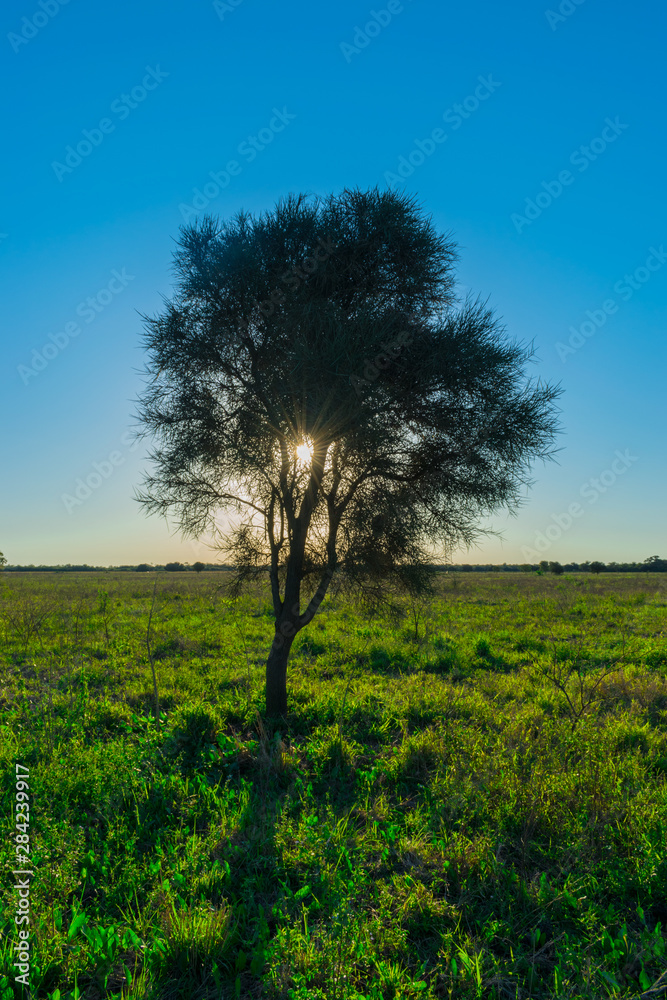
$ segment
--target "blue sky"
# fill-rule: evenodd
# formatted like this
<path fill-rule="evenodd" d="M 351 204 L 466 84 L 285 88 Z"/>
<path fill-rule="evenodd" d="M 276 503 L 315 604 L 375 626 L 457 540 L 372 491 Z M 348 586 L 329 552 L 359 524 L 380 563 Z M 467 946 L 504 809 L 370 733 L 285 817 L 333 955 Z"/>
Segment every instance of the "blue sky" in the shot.
<path fill-rule="evenodd" d="M 0 233 L 2 314 L 0 547 L 11 563 L 127 563 L 214 558 L 204 546 L 181 540 L 159 517 L 147 518 L 132 497 L 146 466 L 144 447 L 131 444 L 134 402 L 142 388 L 141 313 L 153 313 L 171 291 L 171 256 L 180 224 L 200 206 L 224 218 L 243 208 L 258 213 L 291 191 L 324 194 L 350 186 L 400 186 L 415 193 L 440 230 L 451 230 L 460 247 L 460 288 L 488 298 L 514 338 L 535 343 L 534 374 L 563 385 L 558 463 L 535 465 L 535 483 L 517 517 L 494 515 L 485 524 L 504 534 L 454 555 L 455 561 L 485 562 L 601 559 L 608 562 L 667 554 L 665 527 L 667 229 L 664 192 L 665 130 L 663 75 L 666 10 L 644 0 L 632 6 L 597 0 L 501 4 L 485 0 L 452 6 L 424 0 L 277 4 L 264 0 L 85 4 L 77 0 L 12 0 L 2 10 L 0 78 L 8 107 Z"/>

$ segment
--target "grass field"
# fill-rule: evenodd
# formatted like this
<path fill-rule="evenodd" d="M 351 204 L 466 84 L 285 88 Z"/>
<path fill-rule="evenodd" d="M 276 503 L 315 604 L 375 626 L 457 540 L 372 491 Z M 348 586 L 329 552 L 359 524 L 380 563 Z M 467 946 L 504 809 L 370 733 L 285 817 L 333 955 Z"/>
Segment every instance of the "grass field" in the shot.
<path fill-rule="evenodd" d="M 235 601 L 226 596 L 225 573 L 160 574 L 149 632 L 154 581 L 151 574 L 4 574 L 0 579 L 2 682 L 0 693 L 4 880 L 0 998 L 264 998 L 348 1000 L 391 998 L 545 998 L 658 997 L 667 987 L 667 574 L 542 576 L 531 574 L 442 574 L 434 598 L 387 617 L 363 615 L 351 600 L 332 595 L 292 648 L 289 724 L 275 731 L 262 722 L 265 660 L 274 630 L 267 592 L 261 589 Z M 29 769 L 31 994 L 14 984 L 13 947 L 17 939 L 13 828 L 17 763 Z M 155 720 L 152 659 L 159 693 L 160 721 Z"/>

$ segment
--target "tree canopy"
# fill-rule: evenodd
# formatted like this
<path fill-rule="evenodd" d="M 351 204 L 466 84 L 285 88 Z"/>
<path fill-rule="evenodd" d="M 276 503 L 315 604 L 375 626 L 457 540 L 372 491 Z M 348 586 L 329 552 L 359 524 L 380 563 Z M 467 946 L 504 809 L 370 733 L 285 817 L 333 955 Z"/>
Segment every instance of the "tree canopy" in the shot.
<path fill-rule="evenodd" d="M 522 501 L 534 460 L 550 456 L 557 427 L 554 402 L 560 390 L 526 375 L 533 349 L 509 339 L 492 310 L 481 300 L 458 301 L 455 288 L 456 247 L 450 235 L 439 234 L 412 197 L 392 191 L 352 190 L 322 198 L 289 195 L 257 219 L 244 212 L 223 223 L 210 217 L 182 228 L 175 256 L 176 292 L 158 315 L 144 318 L 148 376 L 139 411 L 145 434 L 153 436 L 152 469 L 139 496 L 147 511 L 171 517 L 185 535 L 198 537 L 211 528 L 221 510 L 233 519 L 223 545 L 232 555 L 241 580 L 268 569 L 277 631 L 267 665 L 267 710 L 272 715 L 286 712 L 285 664 L 294 635 L 312 619 L 335 572 L 376 599 L 391 585 L 417 589 L 427 584 L 429 563 L 444 547 L 475 541 L 482 516 L 503 508 L 513 512 Z M 304 608 L 301 585 L 312 580 Z"/>

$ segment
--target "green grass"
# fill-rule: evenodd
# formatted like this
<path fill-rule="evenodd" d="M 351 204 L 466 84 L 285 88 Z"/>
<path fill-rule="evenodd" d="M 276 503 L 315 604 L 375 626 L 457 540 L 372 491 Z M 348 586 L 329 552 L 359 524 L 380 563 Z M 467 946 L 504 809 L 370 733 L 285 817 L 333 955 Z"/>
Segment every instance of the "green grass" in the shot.
<path fill-rule="evenodd" d="M 225 597 L 221 573 L 165 574 L 159 581 L 151 628 L 151 648 L 159 690 L 161 723 L 154 719 L 153 682 L 146 638 L 154 582 L 147 574 L 13 574 L 0 577 L 2 677 L 0 692 L 0 758 L 5 829 L 0 858 L 7 873 L 15 866 L 10 831 L 17 761 L 30 769 L 32 997 L 60 1000 L 266 997 L 284 1000 L 412 998 L 624 998 L 659 995 L 667 977 L 667 646 L 664 635 L 667 581 L 662 574 L 555 577 L 515 574 L 440 576 L 436 597 L 391 618 L 363 616 L 355 603 L 333 595 L 294 644 L 289 673 L 290 713 L 287 726 L 274 729 L 262 721 L 264 665 L 273 632 L 268 593 L 261 589 L 234 602 Z M 0 1000 L 23 995 L 11 968 L 17 900 L 7 877 L 2 909 Z"/>

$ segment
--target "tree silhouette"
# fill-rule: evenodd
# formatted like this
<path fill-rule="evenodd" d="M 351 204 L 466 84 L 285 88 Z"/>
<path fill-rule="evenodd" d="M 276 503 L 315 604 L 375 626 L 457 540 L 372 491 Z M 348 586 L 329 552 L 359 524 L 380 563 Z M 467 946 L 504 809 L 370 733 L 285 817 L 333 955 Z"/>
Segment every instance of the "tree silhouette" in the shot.
<path fill-rule="evenodd" d="M 232 519 L 221 544 L 234 560 L 239 584 L 265 571 L 270 581 L 276 628 L 266 667 L 266 711 L 271 716 L 287 712 L 287 663 L 294 636 L 313 619 L 334 574 L 372 601 L 400 588 L 416 591 L 428 586 L 430 562 L 445 545 L 469 544 L 480 534 L 479 519 L 493 510 L 517 508 L 534 459 L 549 457 L 556 426 L 554 400 L 561 390 L 526 377 L 531 348 L 510 341 L 490 309 L 477 299 L 458 303 L 454 291 L 455 246 L 448 236 L 438 234 L 409 195 L 377 190 L 349 190 L 319 200 L 290 195 L 257 219 L 243 212 L 225 223 L 209 217 L 182 229 L 174 259 L 178 289 L 159 315 L 144 317 L 148 380 L 138 406 L 144 435 L 153 436 L 152 468 L 138 497 L 147 512 L 173 517 L 184 536 L 200 537 L 222 512 Z"/>
<path fill-rule="evenodd" d="M 656 555 L 654 555 L 644 560 L 644 565 L 647 571 L 667 571 L 667 560 L 663 559 Z"/>
<path fill-rule="evenodd" d="M 590 562 L 589 571 L 594 574 L 599 574 L 605 570 L 605 564 L 599 561 Z"/>

